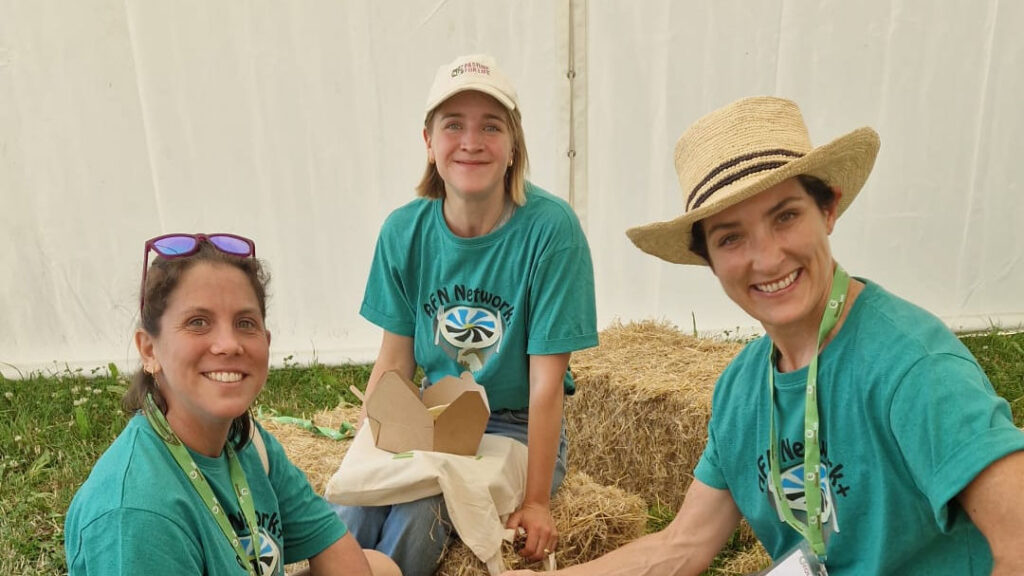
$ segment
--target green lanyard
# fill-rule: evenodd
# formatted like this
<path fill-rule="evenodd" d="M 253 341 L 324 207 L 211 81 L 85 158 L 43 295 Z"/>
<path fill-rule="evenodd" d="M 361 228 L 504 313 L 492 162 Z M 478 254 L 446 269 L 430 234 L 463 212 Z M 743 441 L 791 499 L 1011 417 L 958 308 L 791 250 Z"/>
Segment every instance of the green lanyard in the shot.
<path fill-rule="evenodd" d="M 230 477 L 253 542 L 253 548 L 257 559 L 258 573 L 253 567 L 251 559 L 244 549 L 227 516 L 207 481 L 184 445 L 172 430 L 165 417 L 156 405 L 151 394 L 147 394 L 145 414 L 151 426 L 164 443 L 203 501 L 236 553 L 239 564 L 245 568 L 250 576 L 262 576 L 262 567 L 258 562 L 261 543 L 254 507 L 248 483 L 237 456 L 229 441 L 225 446 L 229 464 Z"/>
<path fill-rule="evenodd" d="M 769 463 L 776 504 L 785 521 L 807 540 L 815 554 L 822 558 L 826 555 L 822 529 L 822 508 L 820 484 L 820 457 L 819 420 L 817 398 L 817 379 L 818 353 L 825 338 L 838 322 L 845 304 L 850 278 L 840 265 L 836 264 L 831 292 L 819 329 L 816 352 L 811 361 L 808 370 L 806 390 L 804 427 L 804 490 L 808 523 L 804 523 L 796 518 L 783 492 L 774 417 L 775 410 L 774 395 L 774 344 L 769 353 L 768 366 L 770 397 L 770 426 Z"/>

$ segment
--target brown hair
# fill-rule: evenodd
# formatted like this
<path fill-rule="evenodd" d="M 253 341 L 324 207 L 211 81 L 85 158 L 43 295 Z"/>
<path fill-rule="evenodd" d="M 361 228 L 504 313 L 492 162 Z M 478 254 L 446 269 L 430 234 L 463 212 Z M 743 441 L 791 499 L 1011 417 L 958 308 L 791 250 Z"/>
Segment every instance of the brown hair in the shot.
<path fill-rule="evenodd" d="M 154 337 L 159 336 L 161 329 L 161 320 L 171 297 L 185 272 L 195 265 L 202 262 L 226 264 L 242 271 L 246 276 L 256 295 L 262 320 L 266 318 L 266 298 L 269 276 L 258 259 L 251 257 L 242 258 L 223 253 L 205 240 L 200 240 L 199 251 L 187 257 L 168 259 L 156 256 L 147 272 L 146 285 L 142 287 L 144 294 L 144 306 L 140 314 L 139 328 Z M 151 394 L 160 411 L 166 413 L 167 406 L 153 375 L 140 368 L 133 376 L 130 384 L 122 399 L 122 408 L 130 415 L 144 408 L 146 396 Z M 236 449 L 241 449 L 249 440 L 252 427 L 252 416 L 248 411 L 232 421 L 229 437 L 234 439 Z"/>
<path fill-rule="evenodd" d="M 529 161 L 519 108 L 509 110 L 503 107 L 506 113 L 506 121 L 510 129 L 512 140 L 512 165 L 505 171 L 505 192 L 517 206 L 522 206 L 526 203 L 525 190 L 526 177 L 529 167 Z M 416 188 L 418 196 L 434 199 L 439 199 L 445 197 L 445 185 L 434 163 L 428 161 L 420 181 Z M 440 104 L 427 114 L 424 125 L 429 134 L 436 112 Z"/>
<path fill-rule="evenodd" d="M 825 182 L 819 178 L 805 174 L 795 176 L 804 189 L 814 200 L 819 209 L 823 212 L 833 205 L 836 199 L 835 191 Z M 711 264 L 706 235 L 703 224 L 703 220 L 698 220 L 691 226 L 690 250 Z"/>

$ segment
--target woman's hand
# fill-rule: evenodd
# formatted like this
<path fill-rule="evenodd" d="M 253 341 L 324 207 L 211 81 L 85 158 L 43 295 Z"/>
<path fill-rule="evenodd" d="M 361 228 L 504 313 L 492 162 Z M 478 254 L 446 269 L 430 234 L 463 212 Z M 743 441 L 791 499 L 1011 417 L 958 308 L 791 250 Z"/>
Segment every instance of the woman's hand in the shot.
<path fill-rule="evenodd" d="M 509 517 L 506 527 L 518 531 L 520 527 L 526 532 L 526 538 L 525 545 L 518 551 L 519 555 L 532 562 L 536 562 L 545 558 L 556 549 L 558 541 L 558 533 L 549 507 L 540 504 L 524 503 L 522 507 Z"/>

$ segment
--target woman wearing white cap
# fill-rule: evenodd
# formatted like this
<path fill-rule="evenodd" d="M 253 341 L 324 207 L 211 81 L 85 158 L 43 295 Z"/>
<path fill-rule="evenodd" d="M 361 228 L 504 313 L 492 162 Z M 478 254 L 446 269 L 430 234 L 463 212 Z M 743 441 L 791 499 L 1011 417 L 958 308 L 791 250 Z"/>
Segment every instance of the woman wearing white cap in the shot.
<path fill-rule="evenodd" d="M 799 108 L 786 99 L 762 97 L 743 99 L 701 118 L 681 136 L 674 154 L 686 212 L 678 218 L 628 230 L 628 235 L 640 249 L 673 263 L 709 265 L 728 296 L 762 325 L 767 335 L 749 344 L 721 375 L 714 392 L 709 437 L 682 508 L 670 526 L 592 562 L 564 570 L 560 574 L 696 575 L 704 571 L 744 516 L 776 563 L 774 574 L 807 574 L 805 566 L 834 576 L 1024 574 L 1024 434 L 1014 426 L 1007 403 L 997 396 L 973 356 L 937 318 L 865 279 L 850 277 L 833 259 L 828 238 L 836 222 L 866 182 L 879 148 L 879 136 L 869 128 L 860 128 L 822 147 L 812 148 Z"/>
<path fill-rule="evenodd" d="M 381 229 L 360 313 L 385 331 L 368 386 L 369 395 L 383 373 L 394 369 L 410 379 L 419 365 L 430 382 L 469 370 L 487 392 L 492 415 L 486 432 L 513 437 L 529 447 L 525 500 L 511 516 L 506 527 L 524 529 L 527 538 L 520 554 L 536 561 L 556 550 L 558 536 L 550 511 L 550 497 L 564 479 L 567 445 L 563 423 L 563 396 L 576 390 L 568 366 L 571 352 L 598 344 L 592 266 L 588 245 L 574 211 L 567 203 L 525 180 L 528 160 L 516 91 L 488 55 L 463 56 L 439 68 L 428 98 L 423 132 L 428 160 L 416 199 L 392 213 Z M 378 507 L 337 507 L 340 515 L 364 547 L 377 549 L 391 556 L 408 576 L 434 573 L 450 531 L 441 496 L 404 504 Z"/>

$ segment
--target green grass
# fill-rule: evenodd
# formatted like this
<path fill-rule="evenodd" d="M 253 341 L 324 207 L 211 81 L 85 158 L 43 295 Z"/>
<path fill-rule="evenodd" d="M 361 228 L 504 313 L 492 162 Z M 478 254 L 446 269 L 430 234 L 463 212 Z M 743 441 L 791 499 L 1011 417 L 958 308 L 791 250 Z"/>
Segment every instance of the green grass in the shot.
<path fill-rule="evenodd" d="M 985 333 L 962 336 L 961 340 L 975 356 L 990 379 L 997 393 L 1009 401 L 1015 424 L 1019 427 L 1024 427 L 1024 332 L 1008 335 L 1001 335 L 994 331 Z"/>
<path fill-rule="evenodd" d="M 18 380 L 0 379 L 0 557 L 0 574 L 29 574 L 54 575 L 66 573 L 62 530 L 65 512 L 75 491 L 86 478 L 92 465 L 127 422 L 120 409 L 120 398 L 128 382 L 112 366 L 85 371 L 56 368 Z M 355 401 L 347 388 L 354 384 L 362 388 L 371 371 L 368 365 L 341 366 L 299 365 L 286 358 L 285 367 L 272 370 L 258 404 L 282 414 L 307 418 L 318 412 L 335 406 L 342 400 Z M 962 338 L 984 367 L 997 391 L 1010 402 L 1018 426 L 1024 425 L 1024 334 L 1002 335 L 991 333 Z M 649 529 L 656 530 L 670 522 L 674 511 L 652 507 Z"/>
<path fill-rule="evenodd" d="M 118 405 L 125 386 L 115 370 L 101 369 L 88 373 L 66 370 L 43 375 L 35 374 L 26 379 L 17 381 L 0 379 L 0 543 L 0 572 L 15 574 L 55 574 L 65 572 L 62 529 L 64 514 L 74 492 L 87 475 L 92 464 L 127 422 Z"/>

